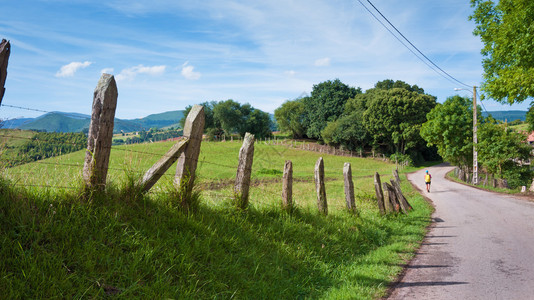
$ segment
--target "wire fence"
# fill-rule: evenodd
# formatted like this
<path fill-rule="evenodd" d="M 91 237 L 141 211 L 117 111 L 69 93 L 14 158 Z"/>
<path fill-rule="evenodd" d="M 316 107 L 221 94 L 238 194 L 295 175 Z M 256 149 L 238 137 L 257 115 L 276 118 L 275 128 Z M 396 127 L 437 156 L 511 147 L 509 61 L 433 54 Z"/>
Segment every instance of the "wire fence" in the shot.
<path fill-rule="evenodd" d="M 254 163 L 256 170 L 252 176 L 253 186 L 261 187 L 269 183 L 281 182 L 282 178 L 283 163 L 288 152 L 292 150 L 309 151 L 330 155 L 353 157 L 363 157 L 365 153 L 361 151 L 352 151 L 344 150 L 303 140 L 293 140 L 273 138 L 257 139 Z M 155 147 L 149 143 L 114 146 L 108 147 L 113 151 L 123 152 L 123 163 L 115 162 L 113 167 L 108 166 L 107 170 L 122 173 L 141 178 L 150 167 L 149 163 L 153 163 L 165 156 L 168 149 L 161 147 Z M 199 169 L 217 167 L 227 172 L 236 172 L 238 163 L 239 142 L 234 142 L 233 136 L 228 141 L 224 140 L 219 142 L 203 143 L 203 147 L 216 144 L 220 148 L 226 148 L 235 153 L 235 164 L 224 163 L 232 160 L 232 158 L 217 159 L 202 157 L 197 160 Z M 20 179 L 15 182 L 16 186 L 63 189 L 74 189 L 78 187 L 57 183 L 66 180 L 48 177 L 43 173 L 49 170 L 36 170 L 20 168 L 16 171 L 19 177 L 43 177 L 47 179 L 47 183 L 43 184 L 25 183 Z M 53 146 L 63 146 L 86 147 L 86 143 L 67 142 L 43 140 L 33 137 L 21 136 L 0 132 L 0 140 L 22 140 L 35 143 L 36 147 Z M 78 163 L 74 163 L 70 160 L 64 161 L 63 157 L 60 152 L 54 159 L 38 160 L 33 164 L 36 169 L 44 166 L 78 170 L 78 178 L 83 166 L 83 157 Z M 207 190 L 211 189 L 215 191 L 233 184 L 230 180 L 220 180 L 216 178 L 208 178 L 209 180 L 198 183 Z M 49 113 L 49 111 L 2 104 L 7 107 Z M 325 175 L 332 177 L 339 176 L 341 171 L 327 169 Z M 171 179 L 175 176 L 171 170 L 161 175 Z M 312 182 L 313 173 L 311 172 L 304 181 Z M 353 178 L 369 178 L 373 175 L 353 176 Z M 72 172 L 66 171 L 66 176 L 75 177 Z M 79 114 L 71 114 L 76 118 L 85 118 Z M 1 142 L 0 143 L 0 164 L 2 159 Z M 387 160 L 385 156 L 379 157 L 374 157 L 381 160 Z M 229 196 L 218 195 L 223 198 L 228 198 Z M 124 167 L 116 167 L 116 165 L 124 165 Z M 155 151 L 155 149 L 162 149 L 162 151 Z M 48 176 L 54 176 L 51 172 Z"/>

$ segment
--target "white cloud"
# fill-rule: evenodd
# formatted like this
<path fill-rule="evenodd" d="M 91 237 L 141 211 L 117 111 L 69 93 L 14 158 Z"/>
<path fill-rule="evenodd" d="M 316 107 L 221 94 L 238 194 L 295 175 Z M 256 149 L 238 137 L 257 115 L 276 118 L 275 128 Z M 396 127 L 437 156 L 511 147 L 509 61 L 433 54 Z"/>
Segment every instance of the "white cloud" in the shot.
<path fill-rule="evenodd" d="M 283 73 L 289 76 L 294 76 L 296 73 L 297 72 L 293 70 L 290 70 L 286 71 Z"/>
<path fill-rule="evenodd" d="M 101 70 L 101 74 L 107 73 L 105 74 L 110 74 L 114 72 L 114 68 L 105 68 Z"/>
<path fill-rule="evenodd" d="M 188 65 L 189 62 L 187 60 L 182 66 L 181 74 L 187 79 L 190 80 L 197 80 L 201 77 L 201 73 L 199 72 L 195 72 L 193 66 Z"/>
<path fill-rule="evenodd" d="M 162 75 L 165 71 L 166 67 L 167 66 L 163 65 L 148 67 L 141 65 L 125 69 L 122 70 L 121 73 L 116 76 L 117 81 L 126 80 L 133 80 L 136 76 L 138 74 L 147 74 L 153 76 Z"/>
<path fill-rule="evenodd" d="M 324 58 L 323 58 L 315 60 L 314 65 L 319 67 L 323 67 L 330 66 L 331 59 L 327 57 L 326 57 Z"/>
<path fill-rule="evenodd" d="M 92 64 L 92 62 L 86 61 L 84 62 L 72 62 L 66 65 L 62 66 L 55 76 L 58 77 L 72 77 L 78 69 L 82 68 L 86 68 Z"/>

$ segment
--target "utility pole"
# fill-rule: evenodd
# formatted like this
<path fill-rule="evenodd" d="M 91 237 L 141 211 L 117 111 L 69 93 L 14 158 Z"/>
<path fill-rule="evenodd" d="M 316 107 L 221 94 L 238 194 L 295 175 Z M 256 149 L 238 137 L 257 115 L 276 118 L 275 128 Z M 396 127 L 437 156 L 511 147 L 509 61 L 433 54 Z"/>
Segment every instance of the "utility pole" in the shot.
<path fill-rule="evenodd" d="M 478 184 L 478 160 L 477 145 L 478 141 L 477 136 L 477 114 L 476 93 L 476 86 L 473 86 L 473 184 L 476 185 Z"/>

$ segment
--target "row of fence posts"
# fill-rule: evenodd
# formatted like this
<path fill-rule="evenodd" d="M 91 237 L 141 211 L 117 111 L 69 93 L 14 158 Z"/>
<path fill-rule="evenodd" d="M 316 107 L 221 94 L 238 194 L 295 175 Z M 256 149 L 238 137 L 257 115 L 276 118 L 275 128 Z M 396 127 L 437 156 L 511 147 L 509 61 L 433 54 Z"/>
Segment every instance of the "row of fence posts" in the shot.
<path fill-rule="evenodd" d="M 287 144 L 287 140 L 283 139 L 269 138 L 264 138 L 263 143 L 273 145 L 284 145 L 288 146 L 292 148 L 311 151 L 322 153 L 335 155 L 340 156 L 358 157 L 362 158 L 364 155 L 362 148 L 357 151 L 338 149 L 333 146 L 324 145 L 320 145 L 312 143 L 299 142 L 295 140 L 291 140 Z M 388 159 L 385 154 L 377 153 L 373 150 L 370 154 L 372 158 L 386 161 L 390 160 Z M 403 167 L 408 166 L 408 161 L 398 162 L 398 166 Z"/>
<path fill-rule="evenodd" d="M 114 77 L 103 73 L 94 92 L 91 120 L 88 137 L 88 144 L 84 163 L 83 176 L 87 190 L 101 190 L 105 189 L 113 131 L 114 119 L 118 95 L 117 87 Z M 174 181 L 175 185 L 180 191 L 188 194 L 192 192 L 205 122 L 204 109 L 201 105 L 194 105 L 190 111 L 184 124 L 183 137 L 174 144 L 166 154 L 151 167 L 137 183 L 143 192 L 148 192 L 173 164 L 178 161 Z M 254 152 L 254 135 L 246 133 L 239 154 L 239 160 L 234 189 L 234 197 L 239 208 L 244 209 L 248 206 L 249 191 Z M 383 184 L 388 196 L 386 201 L 378 173 L 375 174 L 375 186 L 379 210 L 383 214 L 401 210 L 405 213 L 412 208 L 402 194 L 398 174 L 395 169 L 394 173 L 396 180 Z M 320 157 L 315 164 L 314 175 L 317 197 L 317 204 L 319 212 L 324 215 L 328 215 L 328 209 L 325 185 L 323 157 Z M 293 209 L 292 190 L 292 176 L 293 170 L 291 161 L 285 161 L 283 176 L 282 207 L 289 210 Z M 345 163 L 343 168 L 346 202 L 348 210 L 356 212 L 354 188 L 350 163 Z M 181 205 L 187 206 L 188 202 Z"/>

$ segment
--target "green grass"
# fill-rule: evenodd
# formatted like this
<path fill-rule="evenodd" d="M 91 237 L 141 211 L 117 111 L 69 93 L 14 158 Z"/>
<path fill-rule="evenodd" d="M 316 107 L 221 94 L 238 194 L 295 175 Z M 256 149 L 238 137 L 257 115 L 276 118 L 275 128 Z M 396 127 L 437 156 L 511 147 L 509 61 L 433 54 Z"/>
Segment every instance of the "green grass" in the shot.
<path fill-rule="evenodd" d="M 346 299 L 377 299 L 385 294 L 389 283 L 393 281 L 422 239 L 430 220 L 431 208 L 402 176 L 402 188 L 415 210 L 408 215 L 380 216 L 376 207 L 372 176 L 376 170 L 388 180 L 394 165 L 375 160 L 324 155 L 329 215 L 324 218 L 317 211 L 313 173 L 315 161 L 322 154 L 256 143 L 249 210 L 239 211 L 232 206 L 233 185 L 240 142 L 231 142 L 203 142 L 199 161 L 198 182 L 202 189 L 200 205 L 194 214 L 181 212 L 171 190 L 174 167 L 145 197 L 131 191 L 132 182 L 154 163 L 159 157 L 146 153 L 164 154 L 173 143 L 159 143 L 116 147 L 129 151 L 112 150 L 109 187 L 106 193 L 84 200 L 75 189 L 52 189 L 27 185 L 42 185 L 79 187 L 83 151 L 46 160 L 47 164 L 34 163 L 5 170 L 0 185 L 0 288 L 6 298 L 89 298 L 115 297 L 119 298 L 242 299 L 293 299 L 297 298 Z M 291 214 L 281 210 L 281 171 L 287 159 L 293 160 L 294 180 L 293 195 L 296 208 Z M 343 162 L 352 162 L 359 217 L 345 210 L 342 170 Z M 58 163 L 81 166 L 54 165 Z"/>
<path fill-rule="evenodd" d="M 511 126 L 509 126 L 507 127 L 517 132 L 528 132 L 528 130 L 529 124 L 525 123 L 523 123 L 523 124 Z"/>
<path fill-rule="evenodd" d="M 485 190 L 499 193 L 508 194 L 523 194 L 525 193 L 521 193 L 521 187 L 519 187 L 512 189 L 493 187 L 489 185 L 490 183 L 488 182 L 488 185 L 483 185 L 483 182 L 478 182 L 480 183 L 479 185 L 475 185 L 471 183 L 462 181 L 455 175 L 454 170 L 452 170 L 446 174 L 446 178 L 456 182 L 474 187 Z M 528 191 L 528 186 L 527 189 Z"/>

